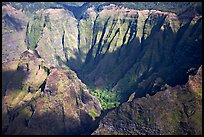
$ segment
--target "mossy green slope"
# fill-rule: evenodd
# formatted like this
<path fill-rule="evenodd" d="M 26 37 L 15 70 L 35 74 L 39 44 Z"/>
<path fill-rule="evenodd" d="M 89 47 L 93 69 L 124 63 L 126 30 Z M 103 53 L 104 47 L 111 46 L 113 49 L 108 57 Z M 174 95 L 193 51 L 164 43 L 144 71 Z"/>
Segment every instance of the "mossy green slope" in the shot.
<path fill-rule="evenodd" d="M 30 19 L 28 30 L 27 41 L 34 41 L 30 46 L 36 49 L 42 58 L 51 66 L 57 66 L 66 68 L 70 68 L 78 73 L 80 79 L 93 89 L 95 87 L 103 89 L 107 88 L 111 91 L 116 92 L 122 96 L 121 101 L 126 101 L 131 93 L 136 92 L 137 97 L 144 96 L 146 93 L 153 94 L 159 90 L 152 91 L 154 85 L 157 77 L 161 77 L 160 87 L 164 86 L 164 82 L 174 87 L 182 79 L 187 80 L 188 74 L 185 74 L 185 71 L 193 67 L 197 68 L 201 63 L 201 36 L 202 16 L 195 12 L 184 12 L 180 14 L 156 10 L 139 10 L 129 9 L 125 7 L 112 4 L 101 6 L 99 11 L 92 5 L 84 12 L 78 21 L 70 11 L 63 9 L 43 9 L 36 12 L 35 17 Z M 34 32 L 32 28 L 37 28 Z M 148 80 L 140 81 L 144 78 Z M 167 74 L 173 74 L 168 77 Z"/>

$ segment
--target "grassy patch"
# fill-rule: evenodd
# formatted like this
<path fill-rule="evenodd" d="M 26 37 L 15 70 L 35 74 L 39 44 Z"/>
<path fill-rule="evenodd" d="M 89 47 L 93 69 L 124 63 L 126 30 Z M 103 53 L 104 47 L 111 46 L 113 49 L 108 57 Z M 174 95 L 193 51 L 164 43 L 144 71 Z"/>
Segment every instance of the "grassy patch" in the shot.
<path fill-rule="evenodd" d="M 99 116 L 97 113 L 97 111 L 96 113 L 94 109 L 92 109 L 89 111 L 89 115 L 90 115 L 94 118 Z"/>
<path fill-rule="evenodd" d="M 43 99 L 45 102 L 49 102 L 49 98 L 48 97 L 44 97 Z"/>
<path fill-rule="evenodd" d="M 201 97 L 202 99 L 202 86 L 199 88 L 197 88 L 195 93 L 196 95 L 196 97 Z"/>
<path fill-rule="evenodd" d="M 110 91 L 107 89 L 103 89 L 101 90 L 97 89 L 95 90 L 90 90 L 92 95 L 93 95 L 98 98 L 102 108 L 102 110 L 110 109 L 116 107 L 118 107 L 120 104 L 119 99 L 121 98 L 116 94 L 118 93 Z"/>
<path fill-rule="evenodd" d="M 28 30 L 27 38 L 29 42 L 29 45 L 30 49 L 35 49 L 37 45 L 37 43 L 39 40 L 41 33 L 41 32 L 43 29 L 43 25 L 44 21 L 43 18 L 36 15 L 34 17 L 34 21 L 29 31 Z"/>
<path fill-rule="evenodd" d="M 143 122 L 141 117 L 138 113 L 136 116 L 136 119 L 137 123 L 142 124 L 142 122 Z"/>

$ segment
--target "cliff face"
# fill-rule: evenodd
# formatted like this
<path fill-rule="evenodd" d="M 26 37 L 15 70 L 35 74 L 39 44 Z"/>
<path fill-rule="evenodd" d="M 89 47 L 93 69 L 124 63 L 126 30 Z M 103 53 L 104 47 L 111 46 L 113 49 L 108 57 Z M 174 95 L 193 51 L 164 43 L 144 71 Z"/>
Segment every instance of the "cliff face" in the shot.
<path fill-rule="evenodd" d="M 67 10 L 61 9 L 52 9 L 40 10 L 30 20 L 28 24 L 27 34 L 27 43 L 30 48 L 35 48 L 43 59 L 54 66 L 69 67 L 77 72 L 80 78 L 91 87 L 107 88 L 123 96 L 122 100 L 126 100 L 130 94 L 137 90 L 137 97 L 143 96 L 147 93 L 153 95 L 166 83 L 173 86 L 187 82 L 188 76 L 185 72 L 191 68 L 198 68 L 201 63 L 202 16 L 194 12 L 184 12 L 179 15 L 173 13 L 154 10 L 138 10 L 128 9 L 124 7 L 112 4 L 107 6 L 103 6 L 100 11 L 96 11 L 94 7 L 89 7 L 78 21 L 72 13 Z M 153 87 L 156 83 L 158 88 Z"/>
<path fill-rule="evenodd" d="M 41 3 L 41 7 L 34 8 L 34 13 L 25 11 L 30 6 L 17 10 L 9 5 L 2 5 L 2 80 L 2 112 L 3 134 L 90 134 L 94 129 L 96 118 L 100 116 L 101 110 L 98 100 L 90 94 L 86 86 L 95 89 L 96 92 L 104 89 L 111 94 L 96 94 L 110 101 L 110 105 L 115 105 L 113 99 L 106 96 L 112 95 L 123 103 L 120 107 L 110 112 L 101 122 L 99 127 L 93 134 L 201 134 L 201 108 L 202 92 L 200 87 L 202 79 L 200 77 L 201 68 L 195 77 L 187 77 L 196 71 L 201 64 L 202 58 L 202 14 L 191 6 L 187 9 L 185 9 L 186 4 L 179 13 L 175 12 L 155 10 L 139 10 L 127 8 L 119 4 L 104 4 L 90 3 L 81 5 L 74 8 L 62 3 L 56 5 L 62 7 L 42 8 L 45 3 Z M 146 98 L 147 93 L 152 96 Z M 18 3 L 14 6 L 21 7 Z M 181 84 L 185 84 L 185 86 L 178 86 Z M 145 7 L 144 3 L 139 3 Z"/>
<path fill-rule="evenodd" d="M 5 6 L 2 6 L 2 59 L 3 63 L 5 61 L 14 59 L 19 58 L 21 53 L 26 50 L 26 46 L 24 42 L 25 38 L 26 25 L 28 20 L 28 17 L 22 12 L 16 9 L 9 5 Z"/>
<path fill-rule="evenodd" d="M 185 134 L 191 134 L 202 135 L 202 65 L 197 72 L 196 76 L 190 76 L 187 84 L 180 86 L 172 87 L 168 86 L 166 90 L 157 93 L 153 96 L 148 96 L 132 100 L 134 101 L 124 103 L 119 107 L 110 112 L 102 119 L 98 128 L 94 131 L 93 135 L 107 134 L 120 135 L 165 135 L 172 134 L 176 135 Z"/>
<path fill-rule="evenodd" d="M 58 68 L 51 68 L 45 63 L 43 59 L 36 57 L 32 52 L 27 51 L 22 54 L 21 59 L 3 63 L 3 80 L 5 80 L 3 86 L 4 95 L 2 97 L 2 124 L 3 122 L 2 130 L 3 134 L 82 134 L 86 134 L 92 130 L 95 118 L 99 116 L 101 112 L 100 103 L 99 105 L 98 99 L 91 95 L 85 85 L 79 80 L 74 72 L 69 69 L 65 70 Z"/>
<path fill-rule="evenodd" d="M 152 94 L 151 91 L 159 76 L 160 80 L 160 87 L 164 83 L 174 86 L 181 81 L 187 81 L 188 76 L 184 72 L 192 67 L 198 68 L 201 63 L 201 34 L 202 16 L 198 16 L 185 13 L 179 16 L 173 13 L 150 10 L 142 10 L 142 11 L 127 9 L 123 7 L 119 7 L 114 5 L 106 6 L 99 12 L 94 12 L 92 8 L 89 8 L 84 16 L 85 20 L 90 23 L 89 19 L 96 17 L 91 28 L 87 29 L 88 24 L 84 25 L 87 30 L 93 30 L 93 32 L 85 31 L 85 37 L 83 37 L 83 32 L 79 29 L 82 34 L 80 38 L 80 45 L 85 43 L 87 39 L 86 45 L 91 45 L 86 56 L 85 62 L 81 70 L 83 74 L 82 79 L 97 87 L 102 87 L 107 86 L 114 91 L 118 92 L 122 92 L 127 95 L 130 92 L 136 91 L 138 96 L 139 97 L 144 95 L 144 92 Z M 84 19 L 80 20 L 81 26 Z M 91 39 L 91 43 L 87 40 Z"/>
<path fill-rule="evenodd" d="M 63 10 L 64 9 L 49 9 L 45 10 L 41 10 L 37 12 L 29 22 L 28 25 L 27 34 L 26 32 L 27 39 L 27 43 L 31 49 L 36 49 L 41 57 L 50 65 L 57 66 L 55 65 L 67 67 L 67 60 L 72 57 L 76 50 L 78 45 L 77 44 L 77 38 L 78 32 L 76 28 L 77 28 L 77 23 L 71 12 Z"/>

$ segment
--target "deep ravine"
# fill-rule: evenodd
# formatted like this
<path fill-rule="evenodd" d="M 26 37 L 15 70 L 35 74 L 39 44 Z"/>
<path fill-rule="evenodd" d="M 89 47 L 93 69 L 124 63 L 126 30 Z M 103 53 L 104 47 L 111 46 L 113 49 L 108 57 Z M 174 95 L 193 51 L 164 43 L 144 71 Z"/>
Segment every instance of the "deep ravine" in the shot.
<path fill-rule="evenodd" d="M 2 83 L 2 113 L 3 117 L 2 126 L 3 134 L 200 134 L 200 112 L 202 93 L 198 76 L 202 67 L 202 15 L 199 11 L 199 3 L 190 3 L 163 5 L 159 3 L 150 3 L 150 8 L 144 9 L 149 6 L 144 3 L 113 3 L 85 3 L 77 6 L 72 3 L 52 3 L 40 3 L 45 6 L 33 8 L 34 3 L 26 9 L 29 3 L 3 3 L 2 8 Z M 168 106 L 164 110 L 162 103 Z M 156 106 L 162 110 L 157 112 Z M 173 12 L 170 6 L 175 6 Z M 151 5 L 158 5 L 152 9 Z M 170 123 L 165 126 L 164 122 Z M 163 117 L 168 117 L 164 121 Z"/>

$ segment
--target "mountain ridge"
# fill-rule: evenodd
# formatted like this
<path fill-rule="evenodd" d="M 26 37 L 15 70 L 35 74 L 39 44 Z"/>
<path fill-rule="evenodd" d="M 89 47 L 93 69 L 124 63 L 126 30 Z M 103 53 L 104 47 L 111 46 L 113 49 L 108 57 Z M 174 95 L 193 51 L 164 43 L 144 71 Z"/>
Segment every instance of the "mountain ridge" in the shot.
<path fill-rule="evenodd" d="M 3 74 L 5 81 L 3 82 L 2 93 L 4 105 L 3 104 L 4 125 L 2 129 L 5 134 L 36 134 L 35 129 L 41 134 L 91 134 L 97 127 L 99 120 L 105 121 L 107 117 L 103 117 L 109 110 L 111 115 L 116 110 L 112 108 L 120 109 L 134 101 L 149 95 L 152 99 L 152 104 L 159 103 L 153 99 L 161 95 L 168 90 L 173 90 L 168 94 L 172 94 L 180 89 L 184 92 L 185 88 L 177 88 L 181 85 L 185 85 L 189 80 L 189 75 L 198 70 L 202 63 L 202 15 L 199 11 L 200 8 L 199 3 L 185 3 L 181 9 L 175 13 L 152 9 L 148 10 L 139 10 L 127 8 L 127 3 L 96 3 L 73 4 L 57 3 L 63 7 L 50 7 L 55 3 L 43 4 L 35 8 L 36 12 L 32 15 L 28 9 L 29 3 L 22 8 L 22 3 L 9 3 L 12 5 L 19 6 L 19 11 L 9 5 L 2 5 L 2 52 Z M 34 96 L 41 94 L 41 99 L 36 99 L 40 105 L 37 105 L 36 115 L 35 113 L 36 120 L 31 120 L 31 124 L 21 122 L 25 120 L 29 120 L 33 113 L 32 101 L 27 107 L 21 107 L 22 111 L 17 109 L 7 111 L 8 104 L 18 104 L 23 105 L 17 101 L 24 96 L 25 102 L 30 100 Z M 186 127 L 181 127 L 179 131 L 174 131 L 173 126 L 170 131 L 166 131 L 166 133 L 195 134 L 194 130 L 184 131 Z M 56 131 L 51 129 L 55 127 L 52 123 L 47 127 L 42 123 L 43 129 L 39 129 L 40 119 L 46 122 L 50 121 L 59 125 Z M 148 132 L 144 130 L 140 132 L 140 127 L 136 126 L 139 134 L 166 134 L 162 131 Z M 43 109 L 51 111 L 51 113 L 42 113 L 42 118 L 38 115 Z M 85 90 L 87 85 L 89 91 L 85 94 L 77 85 L 81 86 Z M 64 103 L 67 98 L 67 102 L 73 103 L 72 107 L 68 106 Z M 198 87 L 191 81 L 191 86 L 193 90 Z M 27 81 L 22 80 L 23 76 L 29 77 Z M 100 100 L 95 102 L 95 98 L 91 94 L 95 95 Z M 118 133 L 126 134 L 131 132 L 118 131 Z M 124 109 L 124 113 L 121 112 L 121 116 L 129 112 Z M 85 125 L 90 128 L 86 131 L 83 129 Z M 67 87 L 71 82 L 73 87 L 69 89 Z M 15 129 L 17 122 L 22 125 Z M 87 104 L 87 100 L 90 100 L 90 95 L 92 103 Z M 59 107 L 55 102 L 62 101 Z M 176 97 L 174 105 L 179 103 Z M 67 113 L 66 110 L 70 110 L 74 113 Z M 69 115 L 70 119 L 66 119 L 65 115 Z M 158 3 L 158 9 L 163 3 Z M 193 77 L 192 81 L 196 81 L 198 79 Z M 59 117 L 54 118 L 55 112 Z M 11 81 L 7 78 L 12 75 Z M 67 124 L 71 121 L 76 124 Z M 100 112 L 100 107 L 102 107 L 102 115 Z M 64 98 L 57 95 L 63 94 Z M 162 129 L 161 124 L 157 129 Z M 16 81 L 15 77 L 21 79 Z M 70 99 L 69 96 L 70 96 L 76 99 Z M 138 3 L 141 4 L 146 7 L 144 3 Z M 32 3 L 35 5 L 41 3 Z M 49 115 L 48 119 L 44 118 Z M 181 120 L 179 116 L 177 120 Z M 80 129 L 80 133 L 76 130 Z M 199 120 L 200 111 L 198 115 Z"/>

